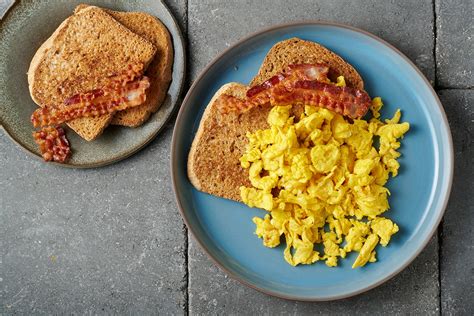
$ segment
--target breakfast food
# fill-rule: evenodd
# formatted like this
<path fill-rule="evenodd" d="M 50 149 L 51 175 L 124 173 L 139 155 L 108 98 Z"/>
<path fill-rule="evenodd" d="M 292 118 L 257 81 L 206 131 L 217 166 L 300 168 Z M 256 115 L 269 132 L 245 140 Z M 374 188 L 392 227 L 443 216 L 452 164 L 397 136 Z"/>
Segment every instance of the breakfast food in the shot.
<path fill-rule="evenodd" d="M 254 107 L 243 113 L 232 112 L 227 114 L 220 112 L 221 96 L 230 96 L 245 99 L 249 88 L 264 82 L 293 64 L 324 64 L 329 66 L 328 78 L 332 81 L 336 81 L 338 77 L 343 76 L 348 87 L 362 90 L 364 85 L 362 79 L 351 65 L 347 64 L 341 58 L 319 44 L 295 38 L 276 43 L 270 50 L 265 58 L 257 75 L 252 81 L 250 87 L 237 83 L 229 83 L 221 87 L 210 101 L 204 113 L 190 151 L 188 162 L 188 175 L 191 182 L 198 190 L 225 198 L 241 202 L 239 186 L 250 186 L 248 171 L 241 168 L 239 161 L 240 157 L 245 151 L 248 143 L 245 136 L 247 132 L 268 128 L 267 117 L 271 108 L 270 104 Z"/>
<path fill-rule="evenodd" d="M 112 119 L 111 124 L 132 127 L 137 127 L 144 123 L 149 117 L 159 109 L 165 99 L 172 77 L 173 57 L 174 59 L 172 39 L 167 29 L 160 20 L 153 16 L 142 12 L 121 12 L 104 9 L 106 13 L 110 15 L 117 21 L 134 33 L 147 40 L 154 45 L 156 50 L 154 58 L 148 66 L 145 73 L 150 80 L 150 87 L 147 92 L 147 100 L 139 106 L 125 110 L 116 112 Z M 76 7 L 75 13 L 90 6 L 83 4 Z"/>
<path fill-rule="evenodd" d="M 394 177 L 398 174 L 399 140 L 409 129 L 409 123 L 400 123 L 401 112 L 397 111 L 392 119 L 381 122 L 379 111 L 383 104 L 380 98 L 371 99 L 363 89 L 363 81 L 352 66 L 320 45 L 298 39 L 291 39 L 276 44 L 267 55 L 257 76 L 249 87 L 235 83 L 225 85 L 215 95 L 206 109 L 191 148 L 188 160 L 188 176 L 195 187 L 204 192 L 242 202 L 252 207 L 258 207 L 269 211 L 263 218 L 255 217 L 256 233 L 267 247 L 274 247 L 280 244 L 282 235 L 286 243 L 284 258 L 290 265 L 309 264 L 323 259 L 328 266 L 336 266 L 339 258 L 344 258 L 351 250 L 360 253 L 353 264 L 354 268 L 376 260 L 375 245 L 386 246 L 399 228 L 394 222 L 380 215 L 389 209 L 388 190 L 385 186 L 390 174 Z M 370 107 L 373 116 L 369 121 L 362 119 Z M 315 249 L 318 243 L 323 248 L 322 254 Z M 375 138 L 380 142 L 378 147 L 374 145 Z"/>
<path fill-rule="evenodd" d="M 241 113 L 248 110 L 253 107 L 261 106 L 269 103 L 273 105 L 286 104 L 297 104 L 302 103 L 306 105 L 323 106 L 336 112 L 354 118 L 358 118 L 366 114 L 370 104 L 370 98 L 365 91 L 344 86 L 337 86 L 330 82 L 327 76 L 330 67 L 320 64 L 297 64 L 288 66 L 283 72 L 276 75 L 259 85 L 252 87 L 247 91 L 245 99 L 241 99 L 228 95 L 223 95 L 218 98 L 218 107 L 222 113 L 235 112 Z"/>
<path fill-rule="evenodd" d="M 291 105 L 273 107 L 268 116 L 269 128 L 246 134 L 249 144 L 246 152 L 240 159 L 242 167 L 248 169 L 251 187 L 240 187 L 243 202 L 249 206 L 263 208 L 271 213 L 263 218 L 254 218 L 256 233 L 267 247 L 277 247 L 280 243 L 280 236 L 284 234 L 286 242 L 285 260 L 292 265 L 313 263 L 318 260 L 325 260 L 327 265 L 335 266 L 339 257 L 343 258 L 351 251 L 360 252 L 352 267 L 362 266 L 370 260 L 375 261 L 374 247 L 380 242 L 383 246 L 387 245 L 392 234 L 398 232 L 398 226 L 389 219 L 379 216 L 389 209 L 388 198 L 389 191 L 384 186 L 390 175 L 397 176 L 399 165 L 396 159 L 400 154 L 395 150 L 401 145 L 397 141 L 409 128 L 408 123 L 399 123 L 400 112 L 385 123 L 374 118 L 369 122 L 362 120 L 348 121 L 341 115 L 320 107 L 306 105 L 297 122 L 295 116 L 290 116 Z M 323 244 L 324 256 L 314 249 L 314 244 Z M 379 137 L 380 147 L 378 151 L 373 145 L 374 137 Z M 374 103 L 379 103 L 381 99 L 375 99 Z"/>
<path fill-rule="evenodd" d="M 146 98 L 146 91 L 150 85 L 149 77 L 141 76 L 143 65 L 130 65 L 128 69 L 122 74 L 109 78 L 109 82 L 104 87 L 83 93 L 79 93 L 64 100 L 64 106 L 60 107 L 54 106 L 45 106 L 34 111 L 31 118 L 34 127 L 38 127 L 59 124 L 80 118 L 91 117 L 97 117 L 104 115 L 112 114 L 118 111 L 142 105 Z"/>
<path fill-rule="evenodd" d="M 28 73 L 29 90 L 33 100 L 42 107 L 46 105 L 60 105 L 68 98 L 76 94 L 100 88 L 107 84 L 111 75 L 123 72 L 130 64 L 137 63 L 143 64 L 145 69 L 154 57 L 156 49 L 150 42 L 132 32 L 114 19 L 99 7 L 89 7 L 74 14 L 65 20 L 52 35 L 39 49 L 33 58 Z M 101 134 L 114 115 L 109 114 L 104 116 L 89 118 L 80 118 L 67 123 L 73 130 L 86 140 L 92 140 Z"/>
<path fill-rule="evenodd" d="M 43 156 L 46 161 L 54 160 L 55 161 L 66 161 L 69 157 L 71 153 L 71 150 L 63 128 L 59 127 L 53 127 L 49 126 L 44 128 L 39 131 L 33 133 L 34 140 L 40 147 Z"/>
<path fill-rule="evenodd" d="M 28 73 L 29 90 L 33 100 L 44 109 L 35 111 L 31 119 L 35 126 L 55 125 L 65 123 L 85 140 L 91 141 L 98 137 L 110 123 L 132 127 L 137 127 L 146 121 L 152 113 L 157 111 L 164 100 L 171 78 L 173 58 L 173 50 L 170 36 L 165 26 L 156 18 L 146 13 L 134 12 L 117 12 L 86 5 L 79 5 L 72 16 L 66 19 L 53 34 L 38 50 L 32 60 Z M 45 159 L 52 155 L 43 155 Z M 57 160 L 53 158 L 47 160 Z"/>

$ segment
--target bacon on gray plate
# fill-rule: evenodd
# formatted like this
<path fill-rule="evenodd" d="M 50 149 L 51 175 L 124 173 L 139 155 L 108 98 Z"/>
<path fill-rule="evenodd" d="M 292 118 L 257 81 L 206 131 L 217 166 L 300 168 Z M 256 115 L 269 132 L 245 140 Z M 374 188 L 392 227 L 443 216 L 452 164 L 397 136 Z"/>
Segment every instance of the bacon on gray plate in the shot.
<path fill-rule="evenodd" d="M 64 123 L 77 118 L 88 117 L 95 117 L 116 112 L 140 105 L 144 103 L 146 99 L 146 90 L 150 85 L 150 81 L 148 77 L 142 75 L 143 65 L 138 64 L 128 66 L 127 70 L 122 73 L 109 77 L 107 83 L 104 87 L 96 89 L 67 98 L 62 105 L 45 106 L 34 111 L 31 118 L 34 127 L 43 127 L 38 131 L 33 132 L 33 136 L 41 151 L 43 158 L 47 161 L 65 162 L 69 158 L 71 151 L 64 130 L 56 125 Z"/>

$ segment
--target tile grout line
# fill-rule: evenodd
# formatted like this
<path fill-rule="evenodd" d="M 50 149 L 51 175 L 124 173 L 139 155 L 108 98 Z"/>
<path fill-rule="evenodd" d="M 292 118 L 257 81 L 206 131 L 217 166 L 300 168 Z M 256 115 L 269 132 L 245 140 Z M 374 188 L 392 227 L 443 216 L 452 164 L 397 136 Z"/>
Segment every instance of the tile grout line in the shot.
<path fill-rule="evenodd" d="M 186 267 L 185 276 L 185 289 L 184 296 L 185 300 L 184 313 L 187 316 L 190 314 L 189 311 L 190 307 L 189 298 L 189 282 L 190 278 L 189 265 L 189 235 L 187 227 L 183 221 L 184 232 L 185 236 L 185 263 Z M 186 59 L 187 59 L 186 63 L 190 60 L 189 57 L 189 26 L 189 0 L 185 0 L 185 30 L 186 44 L 185 42 L 186 50 Z M 189 63 L 186 68 L 186 74 L 189 79 Z M 189 81 L 186 88 L 186 92 L 190 85 Z"/>
<path fill-rule="evenodd" d="M 474 90 L 474 86 L 462 87 L 442 86 L 438 86 L 434 89 L 437 91 L 442 90 Z"/>
<path fill-rule="evenodd" d="M 184 307 L 184 315 L 189 315 L 189 257 L 189 244 L 188 231 L 185 223 L 183 223 L 183 230 L 185 237 L 184 243 L 185 249 L 184 254 L 185 252 L 185 263 L 186 269 L 184 279 L 184 283 L 185 283 L 183 287 L 184 289 L 184 298 L 185 302 Z"/>
<path fill-rule="evenodd" d="M 441 275 L 442 271 L 441 272 L 442 258 L 442 249 L 443 227 L 443 218 L 438 227 L 437 233 L 438 241 L 438 283 L 439 289 L 438 293 L 439 315 L 442 315 L 442 279 Z M 438 27 L 437 23 L 436 0 L 432 0 L 433 20 L 433 50 L 434 72 L 434 86 L 436 90 L 443 88 L 438 86 L 438 78 L 437 55 L 437 27 Z"/>

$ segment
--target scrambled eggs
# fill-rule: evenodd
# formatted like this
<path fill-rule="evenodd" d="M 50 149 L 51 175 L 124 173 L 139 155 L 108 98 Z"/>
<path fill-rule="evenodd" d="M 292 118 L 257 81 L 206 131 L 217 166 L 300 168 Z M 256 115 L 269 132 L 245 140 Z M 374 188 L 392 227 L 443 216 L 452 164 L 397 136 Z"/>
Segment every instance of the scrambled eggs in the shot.
<path fill-rule="evenodd" d="M 240 159 L 243 168 L 248 168 L 252 187 L 240 187 L 241 198 L 247 205 L 270 211 L 263 218 L 255 217 L 256 233 L 267 247 L 279 246 L 283 234 L 286 242 L 284 257 L 290 265 L 310 264 L 323 259 L 328 266 L 336 266 L 339 258 L 345 258 L 347 253 L 354 251 L 359 253 L 352 267 L 360 267 L 377 260 L 375 248 L 379 243 L 386 247 L 392 236 L 400 229 L 390 219 L 380 216 L 389 209 L 388 196 L 390 192 L 384 186 L 390 176 L 397 176 L 399 165 L 397 158 L 401 155 L 397 150 L 400 146 L 399 140 L 409 129 L 409 123 L 399 123 L 401 114 L 399 109 L 390 120 L 380 121 L 381 98 L 373 98 L 371 110 L 374 117 L 369 121 L 355 120 L 351 123 L 342 116 L 324 108 L 305 106 L 304 112 L 297 122 L 290 115 L 291 105 L 273 107 L 268 116 L 269 129 L 246 134 L 249 141 L 247 152 Z M 324 253 L 319 253 L 314 247 L 319 243 Z M 342 77 L 337 80 L 337 85 L 346 85 Z M 378 149 L 373 144 L 376 137 L 380 140 Z"/>

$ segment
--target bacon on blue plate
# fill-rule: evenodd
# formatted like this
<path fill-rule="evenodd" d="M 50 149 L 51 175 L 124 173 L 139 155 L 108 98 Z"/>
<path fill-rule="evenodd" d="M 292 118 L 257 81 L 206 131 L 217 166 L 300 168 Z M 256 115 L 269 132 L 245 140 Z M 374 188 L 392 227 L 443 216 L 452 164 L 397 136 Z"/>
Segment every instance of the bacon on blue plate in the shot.
<path fill-rule="evenodd" d="M 218 107 L 223 114 L 231 112 L 243 113 L 257 106 L 268 104 L 274 105 L 301 104 L 324 107 L 343 115 L 355 119 L 363 117 L 367 112 L 372 101 L 366 91 L 348 87 L 340 87 L 330 82 L 327 76 L 329 68 L 322 64 L 297 64 L 288 66 L 284 72 L 276 75 L 259 85 L 253 87 L 248 90 L 245 99 L 241 99 L 228 95 L 221 95 L 218 100 Z"/>

